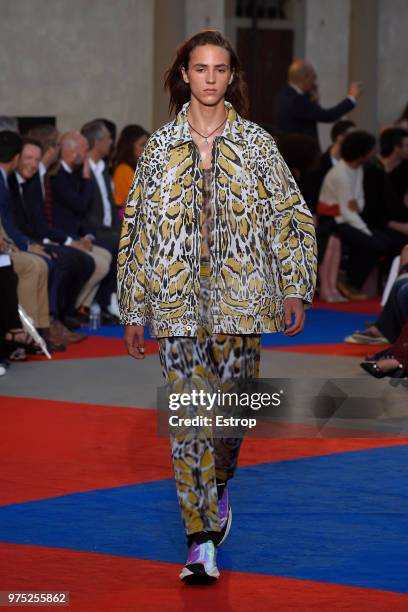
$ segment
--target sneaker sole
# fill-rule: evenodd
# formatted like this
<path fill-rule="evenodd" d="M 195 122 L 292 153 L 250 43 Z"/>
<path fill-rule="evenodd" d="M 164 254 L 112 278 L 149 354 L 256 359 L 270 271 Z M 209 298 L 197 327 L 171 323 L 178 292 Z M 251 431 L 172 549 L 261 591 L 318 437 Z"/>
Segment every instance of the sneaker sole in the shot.
<path fill-rule="evenodd" d="M 210 584 L 217 580 L 221 576 L 217 568 L 214 568 L 207 573 L 202 565 L 201 568 L 190 569 L 186 565 L 181 572 L 179 576 L 182 581 L 187 584 L 192 585 L 196 584 L 197 585 Z"/>
<path fill-rule="evenodd" d="M 347 336 L 344 340 L 345 343 L 357 344 L 378 345 L 386 345 L 390 343 L 384 338 L 379 337 L 377 338 L 369 338 L 361 336 L 357 336 L 353 335 L 355 336 Z"/>
<path fill-rule="evenodd" d="M 232 524 L 232 510 L 230 506 L 229 508 L 228 517 L 227 522 L 226 529 L 222 539 L 220 541 L 217 545 L 218 548 L 223 542 L 224 542 L 228 535 Z"/>

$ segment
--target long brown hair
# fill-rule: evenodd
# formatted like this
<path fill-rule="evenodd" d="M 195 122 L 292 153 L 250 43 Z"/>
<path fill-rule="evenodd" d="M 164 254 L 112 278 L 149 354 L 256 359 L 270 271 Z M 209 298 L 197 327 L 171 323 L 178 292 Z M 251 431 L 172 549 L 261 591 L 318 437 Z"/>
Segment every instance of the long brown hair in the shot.
<path fill-rule="evenodd" d="M 113 168 L 115 169 L 120 163 L 124 163 L 130 166 L 134 169 L 136 168 L 137 159 L 135 158 L 133 150 L 134 148 L 134 143 L 140 138 L 144 136 L 149 137 L 150 135 L 141 125 L 131 124 L 124 127 L 119 137 L 115 152 L 113 158 Z"/>
<path fill-rule="evenodd" d="M 239 58 L 228 40 L 224 37 L 222 33 L 216 30 L 205 30 L 195 34 L 179 46 L 176 51 L 176 57 L 173 63 L 165 74 L 165 80 L 164 87 L 169 91 L 170 95 L 169 107 L 170 115 L 173 111 L 177 114 L 181 109 L 184 103 L 190 101 L 190 88 L 189 84 L 185 83 L 182 77 L 181 68 L 188 69 L 191 52 L 198 46 L 208 45 L 213 45 L 221 47 L 225 49 L 229 52 L 231 69 L 233 73 L 234 77 L 231 83 L 226 90 L 225 99 L 230 102 L 238 113 L 244 117 L 248 115 L 249 106 L 248 93 L 243 70 Z"/>

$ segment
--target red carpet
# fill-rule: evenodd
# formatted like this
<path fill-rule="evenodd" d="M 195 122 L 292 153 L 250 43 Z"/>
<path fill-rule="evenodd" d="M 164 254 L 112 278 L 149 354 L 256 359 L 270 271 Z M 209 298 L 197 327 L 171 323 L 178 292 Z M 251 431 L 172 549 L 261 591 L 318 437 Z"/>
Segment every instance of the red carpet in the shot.
<path fill-rule="evenodd" d="M 360 357 L 365 357 L 386 348 L 387 345 L 377 346 L 366 344 L 355 344 L 339 343 L 337 344 L 329 344 L 307 345 L 284 347 L 263 347 L 264 350 L 275 351 L 321 355 Z"/>
<path fill-rule="evenodd" d="M 147 409 L 134 409 L 32 399 L 2 397 L 1 401 L 2 409 L 2 428 L 0 436 L 0 460 L 2 467 L 0 475 L 0 505 L 46 498 L 75 492 L 133 484 L 172 477 L 168 439 L 156 435 L 156 411 Z M 245 439 L 240 456 L 241 466 L 363 449 L 407 444 L 407 439 L 384 437 L 375 438 L 339 438 L 335 439 L 297 438 Z"/>
<path fill-rule="evenodd" d="M 360 301 L 352 301 L 342 304 L 333 304 L 321 301 L 319 299 L 315 299 L 313 303 L 313 307 L 328 310 L 333 310 L 341 312 L 356 313 L 375 315 L 378 315 L 381 311 L 380 298 L 377 297 L 366 300 Z"/>
<path fill-rule="evenodd" d="M 100 336 L 93 336 L 79 343 L 69 345 L 65 352 L 57 352 L 52 355 L 52 360 L 59 360 L 85 358 L 112 357 L 113 356 L 127 356 L 127 351 L 123 339 Z M 150 354 L 157 353 L 157 341 L 151 340 L 146 340 L 146 354 Z M 46 356 L 30 356 L 30 361 L 47 361 Z"/>
<path fill-rule="evenodd" d="M 70 591 L 70 610 L 77 612 L 92 612 L 153 611 L 180 612 L 189 610 L 200 612 L 216 611 L 235 612 L 253 610 L 257 612 L 286 611 L 296 612 L 305 611 L 326 612 L 334 610 L 344 612 L 377 612 L 402 612 L 408 610 L 408 596 L 384 591 L 277 577 L 259 574 L 224 571 L 222 581 L 210 587 L 187 587 L 178 582 L 179 565 L 168 563 L 142 560 L 26 545 L 0 544 L 0 583 L 3 590 L 17 590 Z M 18 573 L 12 570 L 18 566 Z"/>

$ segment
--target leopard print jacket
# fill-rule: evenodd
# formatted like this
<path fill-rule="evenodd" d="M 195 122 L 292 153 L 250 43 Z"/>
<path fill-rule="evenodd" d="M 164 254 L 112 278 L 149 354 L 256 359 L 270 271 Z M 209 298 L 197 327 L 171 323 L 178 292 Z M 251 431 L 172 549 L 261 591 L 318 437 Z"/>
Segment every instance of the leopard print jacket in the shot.
<path fill-rule="evenodd" d="M 283 302 L 286 297 L 298 297 L 309 303 L 313 300 L 316 275 L 316 247 L 314 227 L 311 215 L 294 180 L 270 135 L 257 125 L 240 117 L 228 102 L 228 118 L 222 135 L 216 138 L 213 147 L 213 200 L 214 230 L 210 277 L 212 333 L 249 334 L 278 331 L 284 329 Z M 151 136 L 139 161 L 128 198 L 121 236 L 118 259 L 118 292 L 122 323 L 126 325 L 149 325 L 152 337 L 197 336 L 200 288 L 200 245 L 201 235 L 199 223 L 203 183 L 199 152 L 191 137 L 186 117 L 188 102 L 174 120 L 160 128 Z"/>

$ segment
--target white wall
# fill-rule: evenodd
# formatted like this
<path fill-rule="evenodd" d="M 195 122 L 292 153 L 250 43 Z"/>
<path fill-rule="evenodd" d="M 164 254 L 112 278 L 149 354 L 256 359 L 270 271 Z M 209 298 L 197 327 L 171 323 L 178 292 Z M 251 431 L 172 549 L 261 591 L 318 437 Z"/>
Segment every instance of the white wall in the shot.
<path fill-rule="evenodd" d="M 188 37 L 200 30 L 207 29 L 216 29 L 224 32 L 225 26 L 225 5 L 224 0 L 185 0 L 185 35 Z"/>
<path fill-rule="evenodd" d="M 0 0 L 0 36 L 2 52 L 0 56 L 0 86 L 1 96 L 0 115 L 55 115 L 61 131 L 80 127 L 85 121 L 102 116 L 117 122 L 119 129 L 127 122 L 140 123 L 150 129 L 152 124 L 153 92 L 153 35 L 154 3 L 150 0 L 13 0 Z"/>
<path fill-rule="evenodd" d="M 323 107 L 330 107 L 341 101 L 347 94 L 348 84 L 349 42 L 350 0 L 306 0 L 305 41 L 305 57 L 313 63 L 317 71 L 320 95 L 320 102 Z M 330 125 L 319 124 L 320 143 L 324 149 L 329 143 L 329 137 Z"/>
<path fill-rule="evenodd" d="M 408 0 L 379 0 L 379 25 L 378 48 L 378 114 L 379 126 L 384 125 L 395 121 L 401 113 L 408 101 L 408 71 L 407 67 L 408 47 Z"/>

